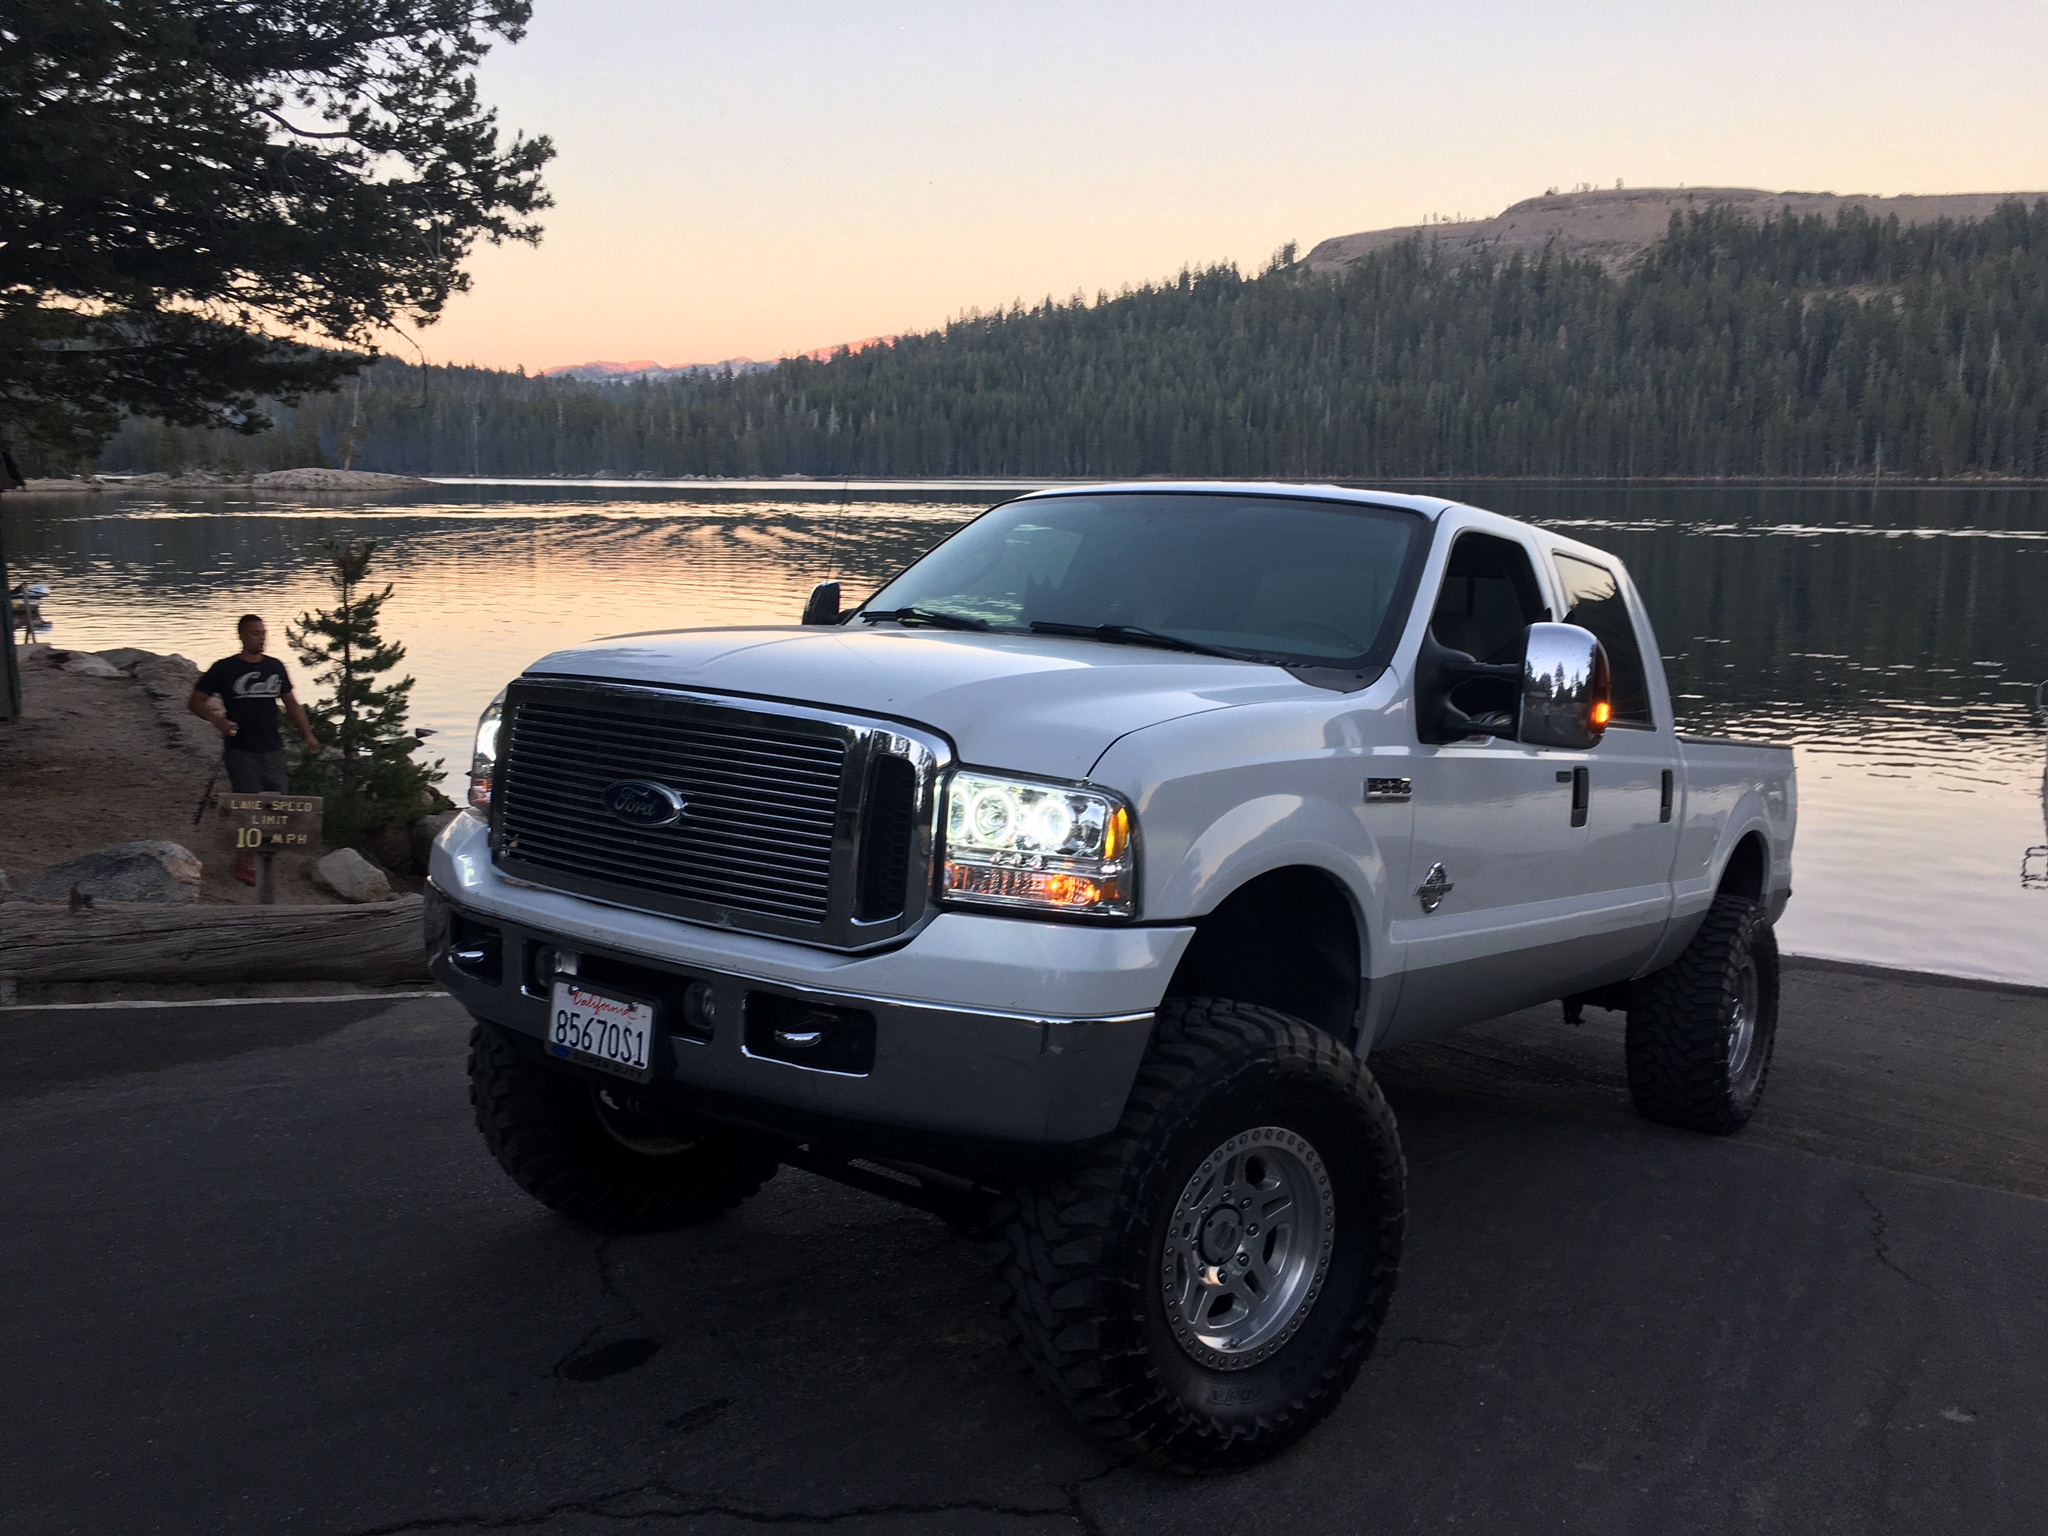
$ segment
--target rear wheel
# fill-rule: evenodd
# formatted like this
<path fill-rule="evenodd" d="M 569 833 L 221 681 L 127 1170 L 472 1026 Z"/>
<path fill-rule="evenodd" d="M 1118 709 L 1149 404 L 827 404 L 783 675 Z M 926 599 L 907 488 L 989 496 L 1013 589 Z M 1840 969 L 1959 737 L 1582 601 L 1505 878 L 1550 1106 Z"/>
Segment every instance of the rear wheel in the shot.
<path fill-rule="evenodd" d="M 1779 966 L 1774 933 L 1758 902 L 1725 896 L 1716 901 L 1690 945 L 1672 965 L 1643 983 L 1627 1016 L 1626 1049 L 1630 1093 L 1639 1114 L 1651 1121 L 1714 1134 L 1729 1134 L 1748 1122 L 1760 1102 L 1774 1050 L 1778 1016 Z"/>
<path fill-rule="evenodd" d="M 617 1232 L 660 1230 L 709 1220 L 749 1198 L 777 1171 L 775 1159 L 730 1133 L 695 1124 L 643 1102 L 627 1084 L 613 1085 L 555 1069 L 525 1052 L 499 1027 L 478 1021 L 470 1038 L 470 1095 L 479 1131 L 504 1170 L 529 1194 L 565 1216 L 599 1230 Z"/>
<path fill-rule="evenodd" d="M 1023 1189 L 1006 1227 L 1003 1268 L 1021 1349 L 1040 1381 L 1084 1423 L 1120 1450 L 1182 1472 L 1224 1471 L 1270 1453 L 1299 1436 L 1332 1410 L 1370 1351 L 1393 1292 L 1402 1233 L 1404 1169 L 1393 1118 L 1362 1063 L 1341 1045 L 1302 1022 L 1265 1009 L 1216 999 L 1169 999 L 1121 1122 L 1085 1167 Z"/>

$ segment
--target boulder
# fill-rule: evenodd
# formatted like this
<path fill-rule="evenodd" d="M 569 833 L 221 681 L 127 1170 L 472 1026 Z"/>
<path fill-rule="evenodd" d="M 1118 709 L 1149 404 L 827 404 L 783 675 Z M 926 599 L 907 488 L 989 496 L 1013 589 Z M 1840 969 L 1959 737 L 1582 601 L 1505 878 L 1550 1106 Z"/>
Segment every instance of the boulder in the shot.
<path fill-rule="evenodd" d="M 344 848 L 328 853 L 313 864 L 311 874 L 316 885 L 345 901 L 353 903 L 385 902 L 393 899 L 393 892 L 385 873 L 354 849 Z"/>
<path fill-rule="evenodd" d="M 154 658 L 154 653 L 131 647 L 119 647 L 93 653 L 116 668 L 124 672 L 132 671 L 140 662 Z"/>
<path fill-rule="evenodd" d="M 411 824 L 410 833 L 414 868 L 422 875 L 428 872 L 432 845 L 444 829 L 460 815 L 459 811 L 451 809 L 436 812 L 420 817 Z"/>
<path fill-rule="evenodd" d="M 151 656 L 134 664 L 134 676 L 154 698 L 167 699 L 188 697 L 198 680 L 199 670 L 194 663 L 178 654 Z"/>
<path fill-rule="evenodd" d="M 62 670 L 69 674 L 108 679 L 118 679 L 125 675 L 119 667 L 94 654 L 78 655 L 63 664 Z"/>
<path fill-rule="evenodd" d="M 366 839 L 367 851 L 376 862 L 391 871 L 403 871 L 411 866 L 413 854 L 413 843 L 406 826 L 393 820 L 378 827 Z"/>
<path fill-rule="evenodd" d="M 169 841 L 145 840 L 114 845 L 55 865 L 25 879 L 14 895 L 27 902 L 68 902 L 75 888 L 96 901 L 186 903 L 196 902 L 202 870 L 201 860 L 183 846 Z"/>
<path fill-rule="evenodd" d="M 303 467 L 255 474 L 251 481 L 258 488 L 290 490 L 333 490 L 397 488 L 426 484 L 422 479 L 408 475 L 319 467 Z"/>

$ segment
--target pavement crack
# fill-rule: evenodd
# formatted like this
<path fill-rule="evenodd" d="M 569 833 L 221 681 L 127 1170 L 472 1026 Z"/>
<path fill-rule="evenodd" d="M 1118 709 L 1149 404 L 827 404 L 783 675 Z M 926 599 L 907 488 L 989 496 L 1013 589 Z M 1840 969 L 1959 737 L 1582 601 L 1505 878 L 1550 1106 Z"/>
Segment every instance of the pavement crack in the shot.
<path fill-rule="evenodd" d="M 1887 1241 L 1888 1221 L 1883 1211 L 1866 1190 L 1859 1188 L 1858 1195 L 1870 1214 L 1870 1227 L 1874 1256 L 1881 1265 L 1916 1287 L 1926 1288 L 1926 1283 L 1902 1267 L 1891 1255 Z"/>
<path fill-rule="evenodd" d="M 618 1286 L 611 1249 L 617 1238 L 614 1234 L 600 1239 L 591 1247 L 597 1268 L 600 1302 L 623 1310 L 623 1315 L 597 1319 L 550 1367 L 553 1377 L 566 1380 L 595 1379 L 615 1372 L 607 1369 L 599 1369 L 595 1375 L 579 1374 L 578 1365 L 600 1336 L 609 1331 L 625 1328 L 641 1320 L 644 1314 L 641 1306 Z M 652 1348 L 631 1363 L 637 1364 L 653 1354 Z"/>

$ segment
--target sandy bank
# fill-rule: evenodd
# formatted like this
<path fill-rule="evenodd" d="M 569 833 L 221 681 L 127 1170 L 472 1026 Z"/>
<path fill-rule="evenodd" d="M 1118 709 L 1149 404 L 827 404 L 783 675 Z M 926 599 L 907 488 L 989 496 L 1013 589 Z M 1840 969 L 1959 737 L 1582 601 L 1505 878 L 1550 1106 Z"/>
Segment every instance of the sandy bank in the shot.
<path fill-rule="evenodd" d="M 0 867 L 14 883 L 47 866 L 120 842 L 157 838 L 182 844 L 202 860 L 201 902 L 254 904 L 254 892 L 231 876 L 232 847 L 213 814 L 195 821 L 195 812 L 221 757 L 220 737 L 185 708 L 199 669 L 183 659 L 130 650 L 102 653 L 125 671 L 111 678 L 66 671 L 63 662 L 77 653 L 37 645 L 20 651 L 25 717 L 18 722 L 0 723 L 0 798 L 8 811 L 0 820 Z M 279 902 L 327 905 L 335 901 L 308 879 L 311 855 L 278 855 Z"/>

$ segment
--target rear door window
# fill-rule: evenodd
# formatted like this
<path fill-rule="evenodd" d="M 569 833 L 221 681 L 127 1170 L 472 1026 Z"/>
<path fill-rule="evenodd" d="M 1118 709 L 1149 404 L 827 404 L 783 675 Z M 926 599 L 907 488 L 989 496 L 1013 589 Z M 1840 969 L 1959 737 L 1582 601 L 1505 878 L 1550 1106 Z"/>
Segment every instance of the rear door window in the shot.
<path fill-rule="evenodd" d="M 1552 556 L 1564 592 L 1567 610 L 1564 621 L 1592 632 L 1606 650 L 1612 670 L 1612 725 L 1654 728 L 1645 663 L 1630 614 L 1617 577 L 1609 569 L 1574 556 L 1559 553 Z"/>

